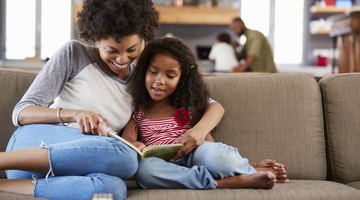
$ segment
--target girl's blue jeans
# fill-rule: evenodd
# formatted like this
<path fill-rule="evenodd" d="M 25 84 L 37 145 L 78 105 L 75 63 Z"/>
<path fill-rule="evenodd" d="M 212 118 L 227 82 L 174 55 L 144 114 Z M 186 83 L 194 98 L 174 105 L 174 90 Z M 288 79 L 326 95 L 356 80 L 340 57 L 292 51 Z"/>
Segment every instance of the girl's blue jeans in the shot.
<path fill-rule="evenodd" d="M 6 151 L 11 151 L 23 148 L 39 146 L 39 148 L 43 148 L 48 149 L 49 163 L 50 166 L 49 173 L 45 174 L 16 170 L 7 170 L 6 172 L 8 179 L 33 179 L 35 184 L 33 195 L 35 197 L 64 200 L 71 199 L 84 199 L 89 200 L 94 193 L 112 193 L 115 199 L 126 199 L 127 189 L 123 179 L 129 178 L 135 174 L 138 166 L 138 160 L 136 152 L 123 143 L 113 138 L 95 135 L 86 135 L 81 133 L 78 129 L 55 124 L 39 124 L 37 125 L 26 125 L 18 128 L 13 134 L 8 144 Z"/>
<path fill-rule="evenodd" d="M 168 162 L 155 157 L 144 158 L 139 164 L 139 168 L 136 177 L 138 185 L 144 188 L 178 188 L 201 189 L 211 189 L 216 188 L 217 184 L 215 179 L 222 179 L 231 176 L 256 173 L 256 170 L 249 164 L 248 159 L 242 157 L 236 148 L 219 142 L 218 143 L 208 142 L 206 141 L 201 145 L 192 153 L 185 157 L 173 162 Z"/>

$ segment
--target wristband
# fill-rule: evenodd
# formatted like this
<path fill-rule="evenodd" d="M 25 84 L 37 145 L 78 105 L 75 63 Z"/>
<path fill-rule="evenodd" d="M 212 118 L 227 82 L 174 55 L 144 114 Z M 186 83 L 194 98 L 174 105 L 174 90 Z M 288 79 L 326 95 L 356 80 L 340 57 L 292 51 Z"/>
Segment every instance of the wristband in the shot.
<path fill-rule="evenodd" d="M 67 126 L 69 124 L 67 123 L 65 124 L 62 120 L 60 116 L 60 110 L 63 108 L 58 108 L 57 111 L 56 115 L 59 121 L 63 126 Z"/>

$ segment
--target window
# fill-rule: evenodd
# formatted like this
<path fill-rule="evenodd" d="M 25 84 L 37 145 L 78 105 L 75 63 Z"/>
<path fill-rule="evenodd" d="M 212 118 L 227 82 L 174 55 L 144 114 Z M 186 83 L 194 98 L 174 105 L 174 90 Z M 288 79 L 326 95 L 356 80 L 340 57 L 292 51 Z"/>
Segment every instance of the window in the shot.
<path fill-rule="evenodd" d="M 6 6 L 5 39 L 5 59 L 10 60 L 21 60 L 29 58 L 34 58 L 39 60 L 47 57 L 51 57 L 58 48 L 71 38 L 71 0 L 6 0 Z"/>
<path fill-rule="evenodd" d="M 302 0 L 241 0 L 241 9 L 240 14 L 248 28 L 258 30 L 264 34 L 268 39 L 273 49 L 275 62 L 278 64 L 302 64 L 303 60 L 303 39 L 304 1 Z"/>

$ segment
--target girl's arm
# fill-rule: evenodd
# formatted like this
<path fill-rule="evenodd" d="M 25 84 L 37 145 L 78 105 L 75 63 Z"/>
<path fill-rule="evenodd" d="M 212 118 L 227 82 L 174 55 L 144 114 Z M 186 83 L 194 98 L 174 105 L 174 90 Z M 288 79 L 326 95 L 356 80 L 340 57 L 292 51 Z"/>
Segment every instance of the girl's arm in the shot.
<path fill-rule="evenodd" d="M 134 119 L 132 118 L 131 118 L 125 127 L 123 132 L 122 137 L 131 143 L 141 151 L 146 147 L 144 143 L 137 141 L 138 137 L 138 135 L 136 123 Z"/>
<path fill-rule="evenodd" d="M 213 102 L 209 104 L 209 105 L 203 116 L 197 124 L 192 128 L 187 131 L 182 138 L 181 137 L 180 143 L 184 144 L 184 145 L 175 158 L 179 158 L 191 152 L 200 145 L 204 142 L 205 138 L 211 138 L 208 135 L 212 129 L 214 129 L 223 117 L 225 111 L 221 104 L 217 102 Z"/>

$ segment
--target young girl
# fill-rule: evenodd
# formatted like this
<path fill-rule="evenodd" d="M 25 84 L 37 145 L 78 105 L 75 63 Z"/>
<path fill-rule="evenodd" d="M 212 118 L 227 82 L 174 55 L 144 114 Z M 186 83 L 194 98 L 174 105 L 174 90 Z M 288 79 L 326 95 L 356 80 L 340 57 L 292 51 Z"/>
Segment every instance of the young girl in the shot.
<path fill-rule="evenodd" d="M 139 59 L 134 77 L 130 80 L 129 87 L 130 92 L 133 97 L 133 103 L 135 111 L 132 118 L 127 125 L 122 136 L 140 149 L 140 150 L 149 145 L 179 143 L 186 145 L 191 137 L 202 137 L 198 135 L 189 135 L 186 131 L 194 125 L 201 118 L 209 103 L 209 94 L 195 63 L 195 58 L 187 46 L 178 39 L 170 38 L 152 40 L 148 43 Z M 273 187 L 276 180 L 287 183 L 286 172 L 283 165 L 272 160 L 264 160 L 257 164 L 250 165 L 246 158 L 241 157 L 236 148 L 220 143 L 198 140 L 197 144 L 190 149 L 182 149 L 171 163 L 155 157 L 146 158 L 140 161 L 136 177 L 138 184 L 144 188 L 181 188 L 202 189 L 225 188 L 259 188 L 268 189 Z M 255 167 L 262 171 L 256 171 Z"/>

